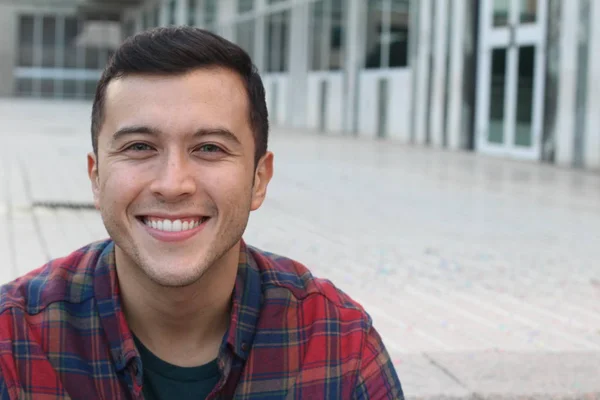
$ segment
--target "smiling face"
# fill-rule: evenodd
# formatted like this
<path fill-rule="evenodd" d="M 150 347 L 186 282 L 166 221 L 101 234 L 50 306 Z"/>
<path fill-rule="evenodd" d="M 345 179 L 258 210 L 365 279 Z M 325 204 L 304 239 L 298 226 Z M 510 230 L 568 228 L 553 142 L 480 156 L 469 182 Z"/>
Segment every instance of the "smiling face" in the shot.
<path fill-rule="evenodd" d="M 196 70 L 184 75 L 130 75 L 112 81 L 107 88 L 103 122 L 98 138 L 98 155 L 88 155 L 88 171 L 92 184 L 96 206 L 101 212 L 106 229 L 116 245 L 118 268 L 140 268 L 149 279 L 162 286 L 173 287 L 186 286 L 198 281 L 209 268 L 216 267 L 226 259 L 237 261 L 238 244 L 247 224 L 250 211 L 255 210 L 262 204 L 272 172 L 273 155 L 268 152 L 254 168 L 255 144 L 249 118 L 247 94 L 241 78 L 234 72 L 220 68 Z"/>

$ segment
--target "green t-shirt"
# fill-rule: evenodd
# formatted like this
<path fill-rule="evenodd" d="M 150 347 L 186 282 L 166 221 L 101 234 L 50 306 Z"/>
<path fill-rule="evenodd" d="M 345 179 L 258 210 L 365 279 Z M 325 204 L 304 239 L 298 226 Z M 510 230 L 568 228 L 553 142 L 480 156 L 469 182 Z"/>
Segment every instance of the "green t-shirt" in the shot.
<path fill-rule="evenodd" d="M 197 367 L 181 367 L 173 365 L 162 360 L 156 356 L 141 343 L 138 338 L 134 336 L 135 343 L 141 356 L 144 375 L 143 392 L 145 400 L 160 400 L 175 399 L 179 400 L 204 399 L 207 397 L 217 384 L 220 376 L 216 360 L 204 365 Z"/>

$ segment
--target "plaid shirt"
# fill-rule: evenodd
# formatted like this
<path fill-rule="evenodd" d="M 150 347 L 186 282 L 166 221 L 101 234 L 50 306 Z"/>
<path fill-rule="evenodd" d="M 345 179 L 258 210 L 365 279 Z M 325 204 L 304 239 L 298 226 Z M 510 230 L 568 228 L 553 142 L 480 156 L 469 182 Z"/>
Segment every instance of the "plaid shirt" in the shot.
<path fill-rule="evenodd" d="M 401 386 L 389 356 L 367 313 L 357 304 L 327 281 L 314 278 L 305 267 L 294 261 L 252 248 L 242 243 L 238 273 L 232 300 L 231 324 L 220 349 L 218 362 L 221 378 L 209 399 L 403 399 Z M 136 348 L 122 310 L 114 258 L 114 243 L 110 240 L 89 245 L 64 258 L 55 260 L 0 289 L 0 400 L 89 399 L 142 399 L 143 374 L 140 356 Z"/>

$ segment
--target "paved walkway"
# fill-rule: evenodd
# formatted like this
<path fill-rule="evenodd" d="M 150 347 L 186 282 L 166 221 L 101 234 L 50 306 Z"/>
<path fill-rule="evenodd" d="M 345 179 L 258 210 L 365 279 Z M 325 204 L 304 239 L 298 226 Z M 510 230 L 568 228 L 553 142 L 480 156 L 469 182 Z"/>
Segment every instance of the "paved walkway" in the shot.
<path fill-rule="evenodd" d="M 506 161 L 471 154 L 443 152 L 388 143 L 279 131 L 273 132 L 271 146 L 276 156 L 276 172 L 264 208 L 253 214 L 245 238 L 251 244 L 298 259 L 312 269 L 316 275 L 329 278 L 368 308 L 393 357 L 409 399 L 533 398 L 600 399 L 600 175 L 535 164 Z M 83 206 L 91 204 L 91 192 L 86 174 L 86 153 L 89 149 L 89 103 L 48 103 L 1 100 L 0 107 L 0 251 L 5 263 L 0 272 L 0 284 L 36 267 L 49 258 L 61 256 L 86 243 L 107 236 L 97 212 L 52 205 Z"/>

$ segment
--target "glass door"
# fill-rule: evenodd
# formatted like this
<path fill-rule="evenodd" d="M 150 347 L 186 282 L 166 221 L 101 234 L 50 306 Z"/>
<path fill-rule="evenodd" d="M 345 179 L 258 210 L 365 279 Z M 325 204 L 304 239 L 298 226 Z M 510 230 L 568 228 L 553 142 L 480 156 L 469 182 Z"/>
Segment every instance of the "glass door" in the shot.
<path fill-rule="evenodd" d="M 544 84 L 543 75 L 545 67 L 544 51 L 546 34 L 545 25 L 547 10 L 547 0 L 482 0 L 479 32 L 478 77 L 476 130 L 477 150 L 483 153 L 507 156 L 524 159 L 540 159 Z"/>

